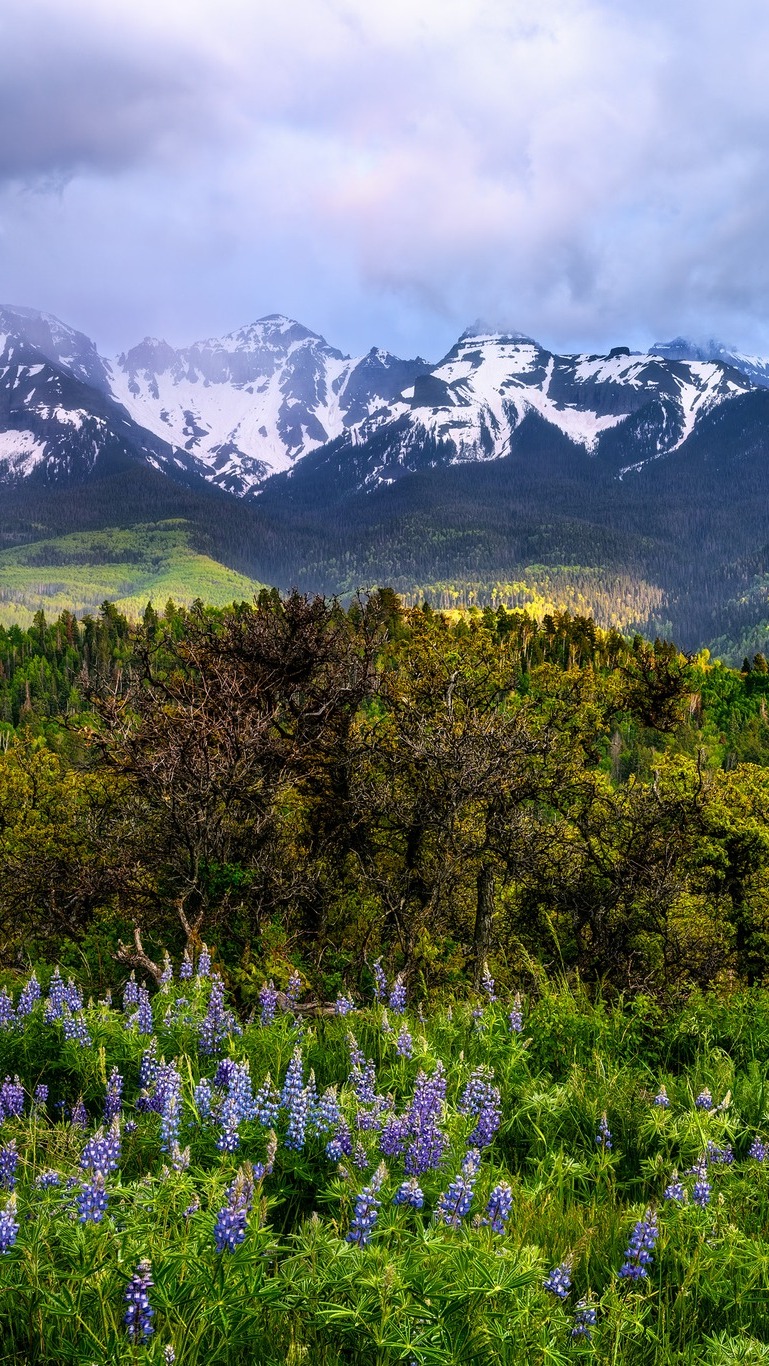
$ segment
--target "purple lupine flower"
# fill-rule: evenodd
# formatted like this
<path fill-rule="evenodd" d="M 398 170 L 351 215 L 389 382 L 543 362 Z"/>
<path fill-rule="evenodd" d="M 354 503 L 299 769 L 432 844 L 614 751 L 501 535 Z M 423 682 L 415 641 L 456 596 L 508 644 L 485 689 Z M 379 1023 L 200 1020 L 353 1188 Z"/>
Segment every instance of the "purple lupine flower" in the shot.
<path fill-rule="evenodd" d="M 138 1006 L 139 1002 L 139 989 L 135 979 L 135 973 L 133 970 L 129 978 L 125 983 L 123 990 L 123 1007 L 124 1011 Z"/>
<path fill-rule="evenodd" d="M 521 1033 L 523 1028 L 523 1014 L 521 996 L 517 992 L 514 1001 L 514 1005 L 508 1016 L 510 1030 L 514 1033 Z"/>
<path fill-rule="evenodd" d="M 247 1061 L 242 1063 L 235 1063 L 232 1068 L 228 1084 L 230 1097 L 239 1121 L 243 1122 L 256 1118 L 256 1104 L 252 1089 L 249 1065 Z"/>
<path fill-rule="evenodd" d="M 220 1209 L 214 1227 L 214 1239 L 217 1252 L 222 1253 L 226 1251 L 232 1253 L 245 1239 L 247 1220 L 247 1213 L 245 1209 L 236 1208 L 226 1205 Z"/>
<path fill-rule="evenodd" d="M 501 1182 L 493 1188 L 489 1197 L 484 1223 L 488 1224 L 495 1233 L 502 1234 L 506 1233 L 506 1225 L 512 1209 L 512 1190 L 507 1182 Z"/>
<path fill-rule="evenodd" d="M 261 1181 L 265 1175 L 269 1175 L 273 1172 L 274 1163 L 278 1147 L 278 1140 L 275 1132 L 271 1131 L 267 1145 L 265 1157 L 265 1162 L 254 1164 L 252 1171 L 254 1181 Z"/>
<path fill-rule="evenodd" d="M 16 1210 L 16 1195 L 11 1195 L 4 1208 L 0 1213 L 0 1254 L 6 1254 L 14 1245 L 19 1232 L 19 1224 L 15 1218 Z"/>
<path fill-rule="evenodd" d="M 197 1195 L 193 1197 L 192 1202 L 187 1206 L 183 1212 L 183 1216 L 185 1219 L 189 1219 L 200 1210 L 200 1200 Z"/>
<path fill-rule="evenodd" d="M 443 1064 L 439 1061 L 432 1076 L 428 1077 L 423 1071 L 419 1071 L 415 1084 L 414 1095 L 408 1113 L 408 1122 L 411 1141 L 407 1150 L 404 1164 L 406 1174 L 418 1176 L 439 1166 L 445 1150 L 447 1140 L 438 1123 L 445 1102 L 446 1082 Z"/>
<path fill-rule="evenodd" d="M 173 969 L 171 960 L 167 951 L 164 951 L 163 968 L 161 975 L 160 982 L 161 987 L 166 987 L 173 981 Z"/>
<path fill-rule="evenodd" d="M 169 1064 L 161 1061 L 157 1069 L 151 1101 L 151 1108 L 161 1115 L 161 1151 L 171 1152 L 174 1144 L 178 1144 L 181 1116 L 181 1097 L 182 1083 L 180 1074 L 173 1063 Z"/>
<path fill-rule="evenodd" d="M 471 1149 L 463 1160 L 460 1173 L 456 1175 L 446 1191 L 440 1195 L 436 1209 L 436 1218 L 445 1224 L 457 1228 L 468 1212 L 473 1199 L 474 1187 L 480 1165 L 480 1152 L 476 1149 Z"/>
<path fill-rule="evenodd" d="M 648 1209 L 643 1220 L 636 1221 L 625 1255 L 625 1261 L 619 1273 L 621 1277 L 635 1281 L 648 1277 L 648 1267 L 651 1263 L 659 1232 L 656 1213 Z"/>
<path fill-rule="evenodd" d="M 696 1098 L 695 1103 L 696 1108 L 708 1112 L 713 1109 L 713 1101 L 711 1091 L 707 1088 L 703 1088 Z"/>
<path fill-rule="evenodd" d="M 347 1241 L 362 1247 L 368 1244 L 377 1220 L 381 1203 L 378 1194 L 387 1175 L 387 1169 L 382 1162 L 373 1175 L 370 1182 L 358 1195 Z"/>
<path fill-rule="evenodd" d="M 769 1147 L 760 1138 L 755 1137 L 748 1152 L 748 1156 L 754 1160 L 761 1162 L 765 1162 L 769 1153 Z"/>
<path fill-rule="evenodd" d="M 32 1011 L 35 1005 L 41 999 L 41 989 L 34 971 L 22 990 L 16 1010 L 17 1017 L 24 1017 L 29 1015 Z"/>
<path fill-rule="evenodd" d="M 355 1001 L 351 998 L 340 995 L 336 999 L 334 1008 L 336 1016 L 346 1016 L 355 1010 Z"/>
<path fill-rule="evenodd" d="M 133 1343 L 147 1340 L 153 1331 L 152 1322 L 153 1310 L 149 1300 L 149 1291 L 153 1285 L 150 1261 L 143 1258 L 138 1264 L 137 1269 L 129 1282 L 125 1292 L 127 1307 L 124 1318 L 130 1339 Z"/>
<path fill-rule="evenodd" d="M 160 1140 L 160 1147 L 162 1152 L 171 1153 L 179 1148 L 179 1138 L 181 1122 L 181 1098 L 179 1092 L 169 1091 L 165 1097 L 161 1113 Z"/>
<path fill-rule="evenodd" d="M 481 982 L 481 986 L 489 1001 L 493 1003 L 497 1000 L 495 989 L 495 982 L 489 971 L 488 964 L 484 961 Z"/>
<path fill-rule="evenodd" d="M 259 992 L 258 998 L 260 1009 L 260 1022 L 262 1026 L 269 1026 L 273 1021 L 275 1016 L 277 1003 L 277 991 L 272 980 L 267 983 L 263 984 Z"/>
<path fill-rule="evenodd" d="M 254 1117 L 264 1128 L 271 1128 L 277 1125 L 281 1100 L 269 1074 L 263 1084 L 257 1092 L 254 1098 Z"/>
<path fill-rule="evenodd" d="M 44 1109 L 47 1104 L 49 1092 L 48 1084 L 40 1083 L 34 1088 L 33 1097 L 33 1102 L 35 1107 L 40 1110 Z"/>
<path fill-rule="evenodd" d="M 301 1049 L 297 1046 L 294 1050 L 290 1061 L 288 1065 L 281 1094 L 281 1104 L 286 1108 L 290 1109 L 295 1100 L 302 1092 L 304 1085 L 304 1079 Z"/>
<path fill-rule="evenodd" d="M 395 1013 L 400 1015 L 404 1013 L 406 1005 L 406 988 L 400 973 L 396 978 L 389 994 L 389 1007 Z"/>
<path fill-rule="evenodd" d="M 587 1342 L 591 1340 L 592 1335 L 590 1330 L 596 1325 L 597 1319 L 596 1307 L 585 1300 L 581 1300 L 576 1307 L 573 1326 L 570 1335 L 573 1340 L 583 1339 Z"/>
<path fill-rule="evenodd" d="M 316 1099 L 316 1092 L 312 1072 L 307 1084 L 293 1100 L 288 1109 L 288 1126 L 284 1142 L 286 1147 L 292 1150 L 299 1151 L 304 1147 L 307 1123 Z"/>
<path fill-rule="evenodd" d="M 356 1036 L 352 1031 L 348 1031 L 346 1037 L 350 1058 L 351 1068 L 353 1072 L 362 1070 L 366 1062 L 365 1056 L 358 1043 Z"/>
<path fill-rule="evenodd" d="M 657 1107 L 665 1109 L 670 1107 L 670 1100 L 667 1094 L 666 1088 L 664 1085 L 660 1085 L 659 1092 L 655 1095 L 653 1104 Z"/>
<path fill-rule="evenodd" d="M 114 1120 L 106 1136 L 103 1128 L 99 1128 L 86 1144 L 80 1159 L 80 1166 L 84 1171 L 89 1169 L 107 1174 L 116 1171 L 119 1165 L 121 1152 L 121 1144 L 119 1124 Z"/>
<path fill-rule="evenodd" d="M 245 1166 L 228 1189 L 227 1204 L 220 1209 L 214 1228 L 214 1238 L 217 1252 L 234 1252 L 236 1247 L 244 1241 L 246 1232 L 248 1211 L 251 1207 L 253 1196 L 253 1170 Z"/>
<path fill-rule="evenodd" d="M 82 1047 L 91 1047 L 92 1039 L 82 1012 L 71 1012 L 67 1007 L 61 1021 L 65 1040 L 76 1042 Z"/>
<path fill-rule="evenodd" d="M 64 983 L 57 966 L 52 974 L 49 985 L 49 993 L 43 1018 L 48 1022 L 61 1018 L 64 1012 L 65 1004 L 65 992 Z"/>
<path fill-rule="evenodd" d="M 599 1123 L 598 1130 L 595 1141 L 597 1146 L 603 1151 L 610 1151 L 612 1148 L 612 1135 L 608 1126 L 606 1112 L 604 1112 Z"/>
<path fill-rule="evenodd" d="M 61 1178 L 59 1173 L 52 1169 L 45 1169 L 35 1177 L 35 1186 L 41 1189 L 57 1187 L 61 1186 Z"/>
<path fill-rule="evenodd" d="M 704 1175 L 698 1177 L 693 1186 L 692 1195 L 693 1202 L 701 1208 L 705 1208 L 709 1204 L 712 1191 L 712 1186 Z"/>
<path fill-rule="evenodd" d="M 198 1026 L 199 1037 L 198 1050 L 205 1055 L 216 1054 L 231 1034 L 241 1034 L 242 1030 L 233 1013 L 224 1007 L 224 989 L 220 978 L 213 977 L 206 1015 Z"/>
<path fill-rule="evenodd" d="M 361 1104 L 372 1105 L 376 1103 L 376 1066 L 373 1060 L 367 1060 L 363 1069 L 357 1066 L 352 1069 L 350 1076 L 356 1097 Z"/>
<path fill-rule="evenodd" d="M 213 1080 L 213 1086 L 220 1088 L 225 1087 L 229 1088 L 233 1073 L 238 1064 L 232 1058 L 224 1058 L 218 1063 Z"/>
<path fill-rule="evenodd" d="M 15 1016 L 13 1001 L 11 997 L 3 986 L 0 990 L 0 1030 L 4 1030 L 10 1028 L 14 1022 Z"/>
<path fill-rule="evenodd" d="M 70 976 L 64 989 L 64 1000 L 67 1007 L 73 1014 L 83 1010 L 83 999 L 82 994 Z"/>
<path fill-rule="evenodd" d="M 674 1169 L 671 1176 L 671 1181 L 665 1189 L 664 1194 L 665 1200 L 679 1203 L 683 1203 L 686 1197 L 685 1189 L 678 1175 L 678 1171 Z"/>
<path fill-rule="evenodd" d="M 104 1111 L 104 1121 L 109 1124 L 120 1114 L 122 1106 L 123 1079 L 117 1068 L 113 1066 L 107 1084 Z"/>
<path fill-rule="evenodd" d="M 401 1116 L 389 1115 L 382 1129 L 379 1142 L 382 1154 L 387 1157 L 396 1157 L 403 1153 L 411 1131 L 408 1115 Z"/>
<path fill-rule="evenodd" d="M 385 998 L 387 994 L 387 979 L 381 964 L 381 957 L 374 962 L 372 969 L 374 980 L 374 994 L 376 1002 L 382 1002 Z"/>
<path fill-rule="evenodd" d="M 0 1121 L 4 1118 L 22 1118 L 24 1113 L 24 1089 L 17 1074 L 12 1081 L 8 1075 L 0 1088 Z"/>
<path fill-rule="evenodd" d="M 734 1161 L 734 1153 L 731 1145 L 725 1145 L 721 1147 L 711 1141 L 707 1141 L 706 1158 L 708 1164 L 717 1165 L 731 1165 Z"/>
<path fill-rule="evenodd" d="M 174 1366 L 176 1359 L 175 1350 L 171 1344 L 167 1344 L 163 1350 L 163 1360 L 164 1366 Z"/>
<path fill-rule="evenodd" d="M 210 977 L 211 973 L 211 958 L 207 946 L 203 943 L 198 961 L 197 974 L 198 979 L 202 979 Z"/>
<path fill-rule="evenodd" d="M 562 1301 L 567 1300 L 571 1287 L 571 1265 L 569 1261 L 564 1261 L 549 1272 L 543 1283 L 543 1288 L 556 1296 Z"/>
<path fill-rule="evenodd" d="M 83 1223 L 92 1222 L 97 1223 L 101 1221 L 106 1210 L 108 1200 L 103 1173 L 97 1170 L 93 1175 L 90 1181 L 83 1183 L 77 1198 L 79 1221 Z"/>
<path fill-rule="evenodd" d="M 318 1135 L 322 1135 L 331 1131 L 339 1121 L 341 1114 L 336 1087 L 328 1087 L 313 1107 L 310 1117 L 311 1126 Z"/>
<path fill-rule="evenodd" d="M 146 987 L 141 986 L 137 988 L 138 1001 L 137 1008 L 132 1015 L 126 1019 L 126 1028 L 136 1027 L 140 1033 L 151 1035 L 153 1031 L 153 1018 L 149 992 Z"/>
<path fill-rule="evenodd" d="M 479 1148 L 489 1145 L 499 1126 L 501 1115 L 501 1099 L 499 1089 L 491 1083 L 493 1072 L 485 1067 L 481 1067 L 472 1074 L 464 1089 L 458 1108 L 461 1113 L 476 1118 L 477 1124 L 468 1140 L 469 1146 Z"/>
<path fill-rule="evenodd" d="M 17 1166 L 19 1159 L 15 1140 L 0 1149 L 0 1186 L 7 1191 L 13 1191 L 15 1187 Z"/>
<path fill-rule="evenodd" d="M 369 1167 L 369 1160 L 365 1148 L 359 1140 L 355 1145 L 351 1155 L 353 1163 L 359 1170 L 364 1171 Z"/>
<path fill-rule="evenodd" d="M 285 994 L 286 1000 L 286 1005 L 288 1010 L 293 1010 L 296 1006 L 299 1000 L 301 993 L 301 977 L 296 971 L 292 971 L 289 977 Z"/>
<path fill-rule="evenodd" d="M 424 1204 L 424 1194 L 415 1177 L 414 1176 L 400 1185 L 393 1198 L 393 1203 L 397 1205 L 408 1205 L 416 1209 L 421 1209 Z"/>
<path fill-rule="evenodd" d="M 188 945 L 185 948 L 179 970 L 179 976 L 180 980 L 190 980 L 193 975 L 193 961 L 191 949 Z"/>
<path fill-rule="evenodd" d="M 75 1128 L 87 1129 L 88 1125 L 88 1114 L 82 1098 L 79 1098 L 71 1109 L 70 1118 L 71 1125 Z"/>
<path fill-rule="evenodd" d="M 158 1064 L 157 1059 L 157 1040 L 153 1037 L 149 1046 L 142 1054 L 139 1070 L 139 1087 L 146 1090 L 154 1083 L 157 1073 Z"/>
<path fill-rule="evenodd" d="M 221 1130 L 216 1142 L 217 1149 L 223 1152 L 235 1152 L 239 1146 L 240 1141 L 238 1129 L 239 1125 L 239 1116 L 232 1100 L 229 1096 L 224 1102 L 221 1108 L 220 1118 Z"/>
<path fill-rule="evenodd" d="M 411 1059 L 413 1056 L 413 1038 L 404 1022 L 398 1035 L 396 1043 L 396 1051 L 397 1055 L 406 1059 Z"/>
<path fill-rule="evenodd" d="M 351 1156 L 353 1148 L 351 1132 L 349 1126 L 344 1118 L 340 1117 L 334 1132 L 325 1149 L 326 1155 L 330 1161 L 338 1163 L 345 1157 Z"/>

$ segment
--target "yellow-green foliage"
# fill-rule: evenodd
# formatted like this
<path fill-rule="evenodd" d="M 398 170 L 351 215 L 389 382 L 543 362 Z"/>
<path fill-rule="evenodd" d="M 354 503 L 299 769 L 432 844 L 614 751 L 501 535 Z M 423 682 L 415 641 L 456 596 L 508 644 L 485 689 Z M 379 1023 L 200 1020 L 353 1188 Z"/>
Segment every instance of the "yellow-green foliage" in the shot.
<path fill-rule="evenodd" d="M 79 615 L 97 610 L 103 601 L 111 599 L 128 617 L 138 617 L 151 599 L 161 609 L 170 597 L 179 605 L 190 605 L 196 598 L 218 607 L 237 600 L 250 600 L 264 585 L 230 569 L 194 547 L 192 526 L 180 518 L 160 522 L 74 534 L 34 542 L 0 552 L 0 625 L 31 626 L 35 611 L 43 609 L 49 618 L 67 609 Z"/>

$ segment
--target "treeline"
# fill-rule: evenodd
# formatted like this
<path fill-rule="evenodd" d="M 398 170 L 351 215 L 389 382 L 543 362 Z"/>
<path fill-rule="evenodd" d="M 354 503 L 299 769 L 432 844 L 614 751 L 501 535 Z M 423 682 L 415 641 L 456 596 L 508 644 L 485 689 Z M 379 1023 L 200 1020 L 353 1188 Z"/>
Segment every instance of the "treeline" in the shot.
<path fill-rule="evenodd" d="M 758 981 L 769 975 L 769 671 L 760 655 L 739 672 L 681 655 L 669 642 L 631 639 L 564 612 L 536 619 L 499 607 L 449 619 L 427 607 L 407 609 L 385 589 L 345 609 L 324 599 L 272 593 L 224 611 L 169 608 L 133 626 L 106 604 L 99 617 L 78 622 L 70 616 L 0 633 L 1 695 L 10 713 L 0 765 L 0 958 L 9 969 L 39 955 L 87 965 L 99 990 L 116 980 L 118 939 L 133 942 L 137 965 L 193 935 L 214 939 L 231 983 L 247 998 L 266 976 L 286 977 L 290 962 L 299 963 L 325 996 L 351 989 L 378 954 L 427 988 L 477 981 L 486 960 L 501 983 L 528 985 L 542 973 L 572 973 L 617 989 L 672 994 L 717 981 Z"/>

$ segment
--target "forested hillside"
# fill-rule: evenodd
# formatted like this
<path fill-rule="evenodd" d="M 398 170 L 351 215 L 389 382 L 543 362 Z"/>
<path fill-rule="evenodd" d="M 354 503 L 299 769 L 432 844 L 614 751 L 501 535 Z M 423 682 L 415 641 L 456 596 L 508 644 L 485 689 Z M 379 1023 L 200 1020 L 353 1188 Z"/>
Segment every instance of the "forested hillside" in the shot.
<path fill-rule="evenodd" d="M 769 717 L 769 671 L 760 654 L 738 671 L 680 654 L 674 645 L 602 631 L 586 617 L 485 610 L 446 617 L 427 608 L 405 609 L 389 590 L 343 609 L 328 601 L 263 592 L 255 606 L 152 610 L 137 627 L 111 607 L 80 622 L 71 614 L 0 632 L 0 711 L 4 751 L 0 764 L 0 909 L 3 958 L 9 967 L 37 954 L 85 957 L 100 990 L 111 981 L 118 938 L 130 938 L 136 923 L 149 954 L 184 943 L 183 923 L 215 938 L 232 983 L 247 997 L 266 969 L 277 976 L 299 961 L 324 995 L 355 986 L 380 952 L 427 990 L 477 979 L 487 959 L 501 980 L 521 983 L 564 970 L 623 990 L 674 993 L 735 977 L 754 983 L 769 973 Z"/>

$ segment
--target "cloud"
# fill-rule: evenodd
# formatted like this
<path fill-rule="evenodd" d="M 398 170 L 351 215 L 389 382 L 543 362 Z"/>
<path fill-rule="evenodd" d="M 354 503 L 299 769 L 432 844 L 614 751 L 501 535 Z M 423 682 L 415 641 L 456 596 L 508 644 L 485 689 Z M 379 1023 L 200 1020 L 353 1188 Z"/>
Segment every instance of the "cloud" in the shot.
<path fill-rule="evenodd" d="M 769 12 L 751 0 L 733 0 L 728 27 L 716 1 L 553 0 L 539 8 L 521 0 L 393 0 L 297 0 L 277 7 L 262 0 L 186 0 L 47 3 L 5 0 L 0 23 L 0 194 L 0 293 L 70 310 L 112 336 L 142 312 L 154 330 L 192 328 L 192 336 L 273 308 L 295 312 L 345 346 L 376 342 L 437 352 L 468 319 L 484 315 L 562 346 L 644 340 L 686 329 L 768 348 L 769 100 L 761 59 L 769 39 Z M 52 177 L 67 184 L 59 196 L 22 193 Z"/>

